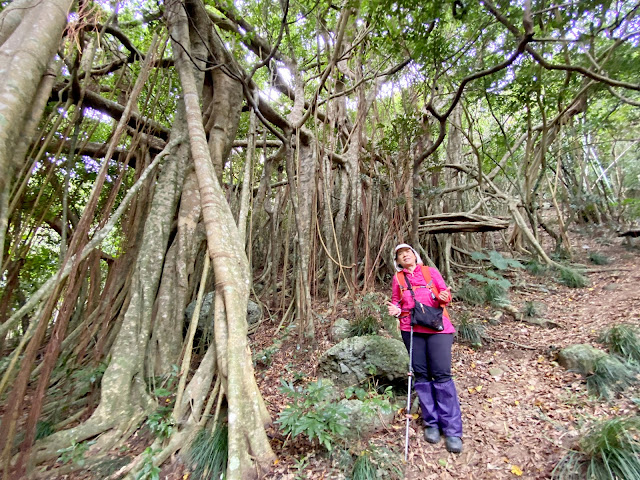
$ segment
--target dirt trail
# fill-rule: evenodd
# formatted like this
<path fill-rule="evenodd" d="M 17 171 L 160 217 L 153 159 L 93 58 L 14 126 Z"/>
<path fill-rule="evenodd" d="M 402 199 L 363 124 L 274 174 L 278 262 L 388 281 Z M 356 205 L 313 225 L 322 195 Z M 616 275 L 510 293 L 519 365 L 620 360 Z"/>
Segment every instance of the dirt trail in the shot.
<path fill-rule="evenodd" d="M 634 408 L 629 400 L 619 399 L 609 403 L 588 397 L 582 377 L 565 370 L 554 362 L 556 351 L 571 344 L 584 343 L 600 346 L 597 339 L 603 327 L 625 322 L 640 324 L 640 256 L 638 251 L 628 251 L 618 246 L 604 248 L 581 240 L 579 246 L 591 247 L 583 253 L 596 248 L 613 262 L 603 267 L 590 266 L 590 286 L 572 290 L 544 279 L 548 293 L 538 288 L 515 289 L 511 296 L 512 303 L 520 308 L 526 300 L 543 304 L 543 316 L 557 323 L 560 327 L 548 329 L 509 319 L 488 328 L 489 336 L 509 341 L 495 341 L 477 351 L 458 345 L 454 352 L 455 367 L 465 426 L 465 452 L 458 457 L 450 455 L 439 446 L 433 447 L 420 441 L 414 450 L 417 460 L 406 478 L 437 479 L 457 478 L 490 479 L 516 478 L 531 479 L 548 478 L 554 466 L 579 435 L 579 426 L 594 419 L 627 413 Z M 528 276 L 529 285 L 542 283 L 539 278 Z"/>
<path fill-rule="evenodd" d="M 425 442 L 417 419 L 412 425 L 409 463 L 405 470 L 407 479 L 548 479 L 552 469 L 580 434 L 580 427 L 593 420 L 637 410 L 629 399 L 622 398 L 607 402 L 588 397 L 582 377 L 565 370 L 554 361 L 557 350 L 574 343 L 589 343 L 600 347 L 597 338 L 603 327 L 625 322 L 640 324 L 640 248 L 624 248 L 619 239 L 576 238 L 573 242 L 576 254 L 572 261 L 587 266 L 590 286 L 574 290 L 557 283 L 549 275 L 538 277 L 525 273 L 517 274 L 510 294 L 511 304 L 521 309 L 526 301 L 536 302 L 541 316 L 557 323 L 558 328 L 548 328 L 517 321 L 506 314 L 497 325 L 487 324 L 487 333 L 494 340 L 475 350 L 462 344 L 454 344 L 454 372 L 462 406 L 464 427 L 464 452 L 458 456 L 446 452 L 443 443 L 434 446 Z M 331 344 L 321 330 L 316 352 L 299 352 L 286 342 L 274 356 L 272 365 L 259 373 L 259 383 L 275 419 L 288 400 L 277 391 L 281 378 L 291 378 L 293 372 L 303 372 L 309 380 L 314 378 L 317 358 Z M 279 463 L 268 478 L 345 478 L 335 463 L 303 446 L 288 445 L 283 448 L 277 432 L 272 428 Z M 371 440 L 378 445 L 385 444 L 402 453 L 404 438 L 404 419 L 398 414 L 394 423 Z M 494 316 L 496 309 L 482 307 L 469 310 L 461 304 L 450 308 L 454 317 L 466 311 L 470 318 L 486 320 Z M 608 257 L 611 264 L 596 267 L 588 261 L 588 253 L 596 251 Z M 253 349 L 269 340 L 258 332 Z M 298 463 L 305 456 L 305 464 Z"/>

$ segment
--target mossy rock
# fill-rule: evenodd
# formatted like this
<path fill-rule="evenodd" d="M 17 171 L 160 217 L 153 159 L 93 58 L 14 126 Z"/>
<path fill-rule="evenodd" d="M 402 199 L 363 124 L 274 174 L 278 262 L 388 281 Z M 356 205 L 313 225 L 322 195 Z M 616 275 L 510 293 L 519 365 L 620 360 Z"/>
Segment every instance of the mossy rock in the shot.
<path fill-rule="evenodd" d="M 558 353 L 558 363 L 567 369 L 573 371 L 580 373 L 584 375 L 588 375 L 594 372 L 596 361 L 607 355 L 607 353 L 588 344 L 576 344 L 565 348 Z"/>
<path fill-rule="evenodd" d="M 392 422 L 394 415 L 394 407 L 387 401 L 376 403 L 369 401 L 363 401 L 356 399 L 344 399 L 339 403 L 347 409 L 347 418 L 342 422 L 347 427 L 343 438 L 350 441 L 367 439 L 375 433 L 382 430 Z"/>
<path fill-rule="evenodd" d="M 347 319 L 343 318 L 338 318 L 332 325 L 330 330 L 330 334 L 333 341 L 339 342 L 349 337 L 350 335 L 351 324 Z"/>
<path fill-rule="evenodd" d="M 409 358 L 404 343 L 398 340 L 374 335 L 347 338 L 325 352 L 319 360 L 319 376 L 330 379 L 339 387 L 355 386 L 370 378 L 376 379 L 383 384 L 394 384 L 406 381 Z"/>

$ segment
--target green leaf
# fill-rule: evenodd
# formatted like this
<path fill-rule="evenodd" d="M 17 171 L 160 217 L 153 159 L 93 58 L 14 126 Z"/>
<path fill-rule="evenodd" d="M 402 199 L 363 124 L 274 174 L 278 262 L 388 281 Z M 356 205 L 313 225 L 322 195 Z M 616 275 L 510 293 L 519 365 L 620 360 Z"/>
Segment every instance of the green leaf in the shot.
<path fill-rule="evenodd" d="M 493 250 L 489 253 L 489 257 L 491 262 L 494 266 L 500 270 L 504 270 L 508 268 L 509 264 L 509 262 L 498 252 L 494 250 Z"/>
<path fill-rule="evenodd" d="M 477 261 L 488 260 L 489 258 L 485 253 L 476 251 L 471 253 L 471 257 L 472 259 Z"/>
<path fill-rule="evenodd" d="M 467 273 L 467 276 L 472 279 L 481 282 L 488 282 L 489 279 L 486 277 L 482 275 L 474 273 Z"/>

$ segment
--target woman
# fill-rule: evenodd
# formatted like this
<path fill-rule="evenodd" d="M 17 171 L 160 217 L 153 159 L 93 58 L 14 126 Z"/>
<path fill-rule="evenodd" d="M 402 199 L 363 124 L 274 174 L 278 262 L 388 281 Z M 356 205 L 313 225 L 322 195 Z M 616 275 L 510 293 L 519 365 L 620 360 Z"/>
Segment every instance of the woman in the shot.
<path fill-rule="evenodd" d="M 418 395 L 425 429 L 424 434 L 425 440 L 430 443 L 439 443 L 442 433 L 445 437 L 445 447 L 450 452 L 459 454 L 462 450 L 462 423 L 460 406 L 455 385 L 451 375 L 452 344 L 455 331 L 445 310 L 443 316 L 444 329 L 440 332 L 421 326 L 413 326 L 413 353 L 412 364 L 415 381 L 415 389 Z M 406 283 L 407 278 L 417 300 L 430 307 L 446 306 L 451 300 L 451 294 L 437 268 L 425 267 L 418 253 L 409 244 L 400 244 L 395 247 L 392 257 L 397 271 L 392 282 L 392 299 L 387 303 L 389 315 L 399 317 L 401 334 L 408 352 L 410 348 L 411 329 L 410 316 L 415 303 Z"/>

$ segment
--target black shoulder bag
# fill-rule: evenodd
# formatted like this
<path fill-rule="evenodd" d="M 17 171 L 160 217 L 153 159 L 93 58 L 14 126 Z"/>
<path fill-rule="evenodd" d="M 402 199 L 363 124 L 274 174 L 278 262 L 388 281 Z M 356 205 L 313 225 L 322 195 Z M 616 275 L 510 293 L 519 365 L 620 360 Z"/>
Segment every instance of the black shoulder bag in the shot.
<path fill-rule="evenodd" d="M 415 307 L 411 311 L 411 325 L 416 326 L 416 325 L 429 328 L 437 331 L 441 331 L 444 329 L 443 322 L 443 307 L 430 307 L 416 300 L 414 292 L 410 283 L 406 275 L 404 275 L 405 281 L 415 303 Z"/>

